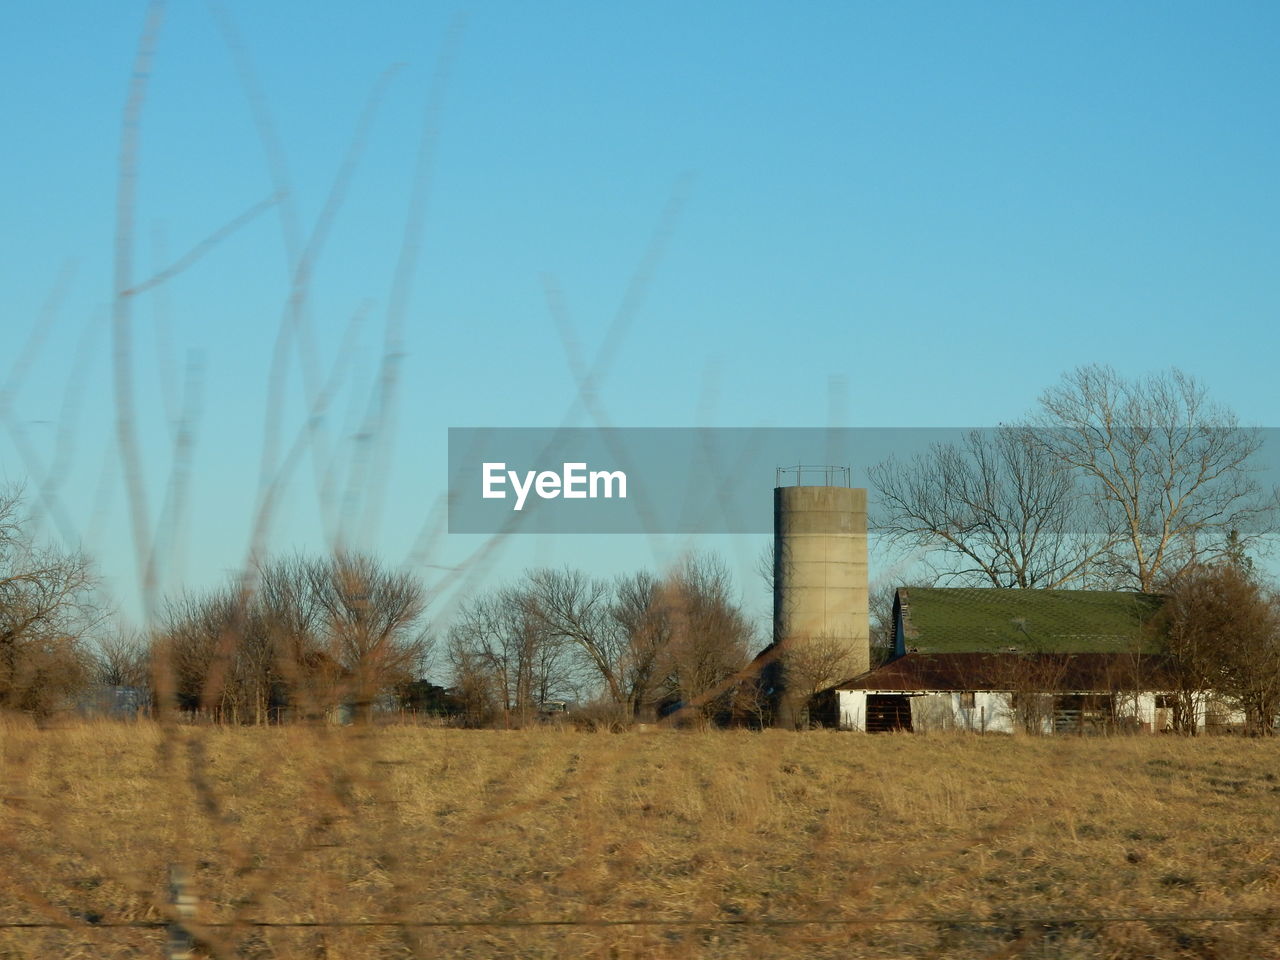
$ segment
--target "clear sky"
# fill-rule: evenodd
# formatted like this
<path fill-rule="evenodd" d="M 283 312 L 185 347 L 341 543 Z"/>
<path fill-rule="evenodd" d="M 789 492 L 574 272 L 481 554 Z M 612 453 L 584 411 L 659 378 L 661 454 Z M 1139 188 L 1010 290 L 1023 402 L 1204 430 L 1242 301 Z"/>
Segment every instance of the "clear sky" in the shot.
<path fill-rule="evenodd" d="M 272 357 L 290 291 L 290 234 L 305 240 L 317 225 L 372 90 L 393 67 L 313 269 L 304 323 L 315 384 L 336 369 L 335 390 L 271 520 L 272 550 L 323 546 L 326 515 L 346 517 L 349 537 L 397 563 L 412 555 L 436 578 L 482 541 L 433 533 L 449 426 L 586 426 L 572 369 L 601 357 L 596 396 L 610 423 L 623 426 L 979 426 L 1019 416 L 1070 367 L 1102 361 L 1132 375 L 1176 365 L 1197 375 L 1249 425 L 1280 424 L 1275 378 L 1280 272 L 1280 8 L 1271 3 L 606 3 L 238 2 L 174 1 L 165 10 L 140 116 L 133 282 L 138 283 L 286 184 L 287 197 L 226 236 L 166 283 L 131 298 L 137 428 L 150 530 L 161 529 L 159 587 L 207 586 L 243 561 L 259 487 Z M 146 4 L 14 1 L 6 5 L 0 73 L 6 99 L 0 253 L 9 399 L 0 472 L 35 493 L 51 475 L 60 518 L 41 512 L 43 528 L 92 550 L 126 611 L 141 608 L 114 422 L 111 321 L 122 117 Z M 657 562 L 688 543 L 640 537 L 527 537 L 505 544 L 482 568 L 501 577 L 532 563 L 573 563 L 606 573 Z M 364 442 L 388 318 L 403 320 L 388 456 L 346 481 Z M 189 484 L 177 526 L 162 520 L 185 389 L 192 436 Z M 420 247 L 395 296 L 424 123 L 431 129 Z M 278 182 L 217 10 L 241 38 L 286 178 Z M 306 421 L 304 363 L 292 349 L 277 426 L 285 450 Z M 728 553 L 752 602 L 763 602 L 752 572 L 761 537 L 703 543 Z M 336 478 L 329 508 L 318 493 L 331 464 Z"/>

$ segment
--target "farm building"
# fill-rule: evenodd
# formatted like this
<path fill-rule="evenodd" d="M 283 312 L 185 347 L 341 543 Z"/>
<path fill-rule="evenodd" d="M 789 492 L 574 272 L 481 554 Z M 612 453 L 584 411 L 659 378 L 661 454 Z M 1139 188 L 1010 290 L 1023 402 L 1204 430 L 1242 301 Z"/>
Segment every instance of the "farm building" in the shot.
<path fill-rule="evenodd" d="M 844 729 L 866 731 L 954 729 L 1005 733 L 1020 729 L 1043 733 L 1113 729 L 1160 731 L 1173 727 L 1175 688 L 1168 659 L 1162 655 L 1151 621 L 1163 602 L 1159 596 L 1137 593 L 1068 590 L 901 588 L 894 597 L 894 652 L 888 663 L 830 688 L 817 696 L 810 715 L 824 723 Z M 1199 728 L 1229 723 L 1236 719 L 1202 701 L 1191 703 Z"/>
<path fill-rule="evenodd" d="M 1229 728 L 1245 718 L 1210 695 L 1180 690 L 1157 620 L 1166 599 L 1156 594 L 1114 591 L 900 587 L 894 598 L 892 645 L 888 662 L 871 670 L 868 612 L 867 490 L 849 487 L 848 467 L 779 467 L 774 495 L 774 641 L 756 659 L 754 689 L 745 699 L 748 714 L 766 702 L 775 725 L 792 729 L 812 723 L 864 731 L 958 727 L 989 732 L 1118 729 L 1149 730 Z M 827 665 L 836 662 L 853 677 L 810 696 L 814 688 L 831 680 Z"/>
<path fill-rule="evenodd" d="M 1089 732 L 1111 729 L 1158 730 L 1173 726 L 1171 696 L 1160 691 L 1172 686 L 1165 677 L 1165 658 L 1106 653 L 1042 654 L 963 652 L 959 653 L 909 653 L 859 677 L 839 684 L 825 693 L 814 713 L 828 722 L 845 729 L 879 732 L 898 730 L 962 729 L 978 732 Z"/>

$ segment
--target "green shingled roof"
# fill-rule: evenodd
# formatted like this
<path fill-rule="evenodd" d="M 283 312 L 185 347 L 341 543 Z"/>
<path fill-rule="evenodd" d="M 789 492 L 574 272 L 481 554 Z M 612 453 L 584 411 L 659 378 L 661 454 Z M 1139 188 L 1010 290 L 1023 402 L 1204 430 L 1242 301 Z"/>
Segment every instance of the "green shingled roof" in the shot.
<path fill-rule="evenodd" d="M 897 595 L 902 610 L 903 644 L 906 649 L 929 653 L 1000 651 L 1015 648 L 1022 652 L 1056 652 L 1065 653 L 1158 651 L 1161 643 L 1151 630 L 1144 627 L 1163 603 L 1163 597 L 1151 594 L 1108 591 L 901 587 Z"/>

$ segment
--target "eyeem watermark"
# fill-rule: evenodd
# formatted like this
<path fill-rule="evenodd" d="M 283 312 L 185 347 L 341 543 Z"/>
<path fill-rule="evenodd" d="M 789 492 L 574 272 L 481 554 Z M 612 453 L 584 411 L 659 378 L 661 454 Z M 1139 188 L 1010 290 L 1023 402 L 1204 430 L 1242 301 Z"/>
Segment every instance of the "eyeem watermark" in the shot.
<path fill-rule="evenodd" d="M 515 495 L 514 510 L 521 511 L 531 490 L 544 500 L 560 498 L 569 499 L 625 499 L 627 495 L 627 479 L 624 471 L 588 471 L 586 462 L 564 462 L 560 473 L 551 470 L 519 472 L 515 470 L 508 470 L 506 462 L 485 462 L 482 466 L 482 498 L 487 499 L 505 499 L 508 495 L 505 486 L 509 483 Z"/>
<path fill-rule="evenodd" d="M 774 529 L 774 486 L 795 483 L 869 487 L 869 523 L 873 534 L 881 530 L 885 511 L 868 470 L 882 464 L 893 471 L 912 470 L 919 459 L 936 456 L 939 449 L 952 449 L 965 458 L 975 431 L 957 427 L 886 428 L 460 428 L 448 430 L 448 533 L 465 535 L 524 534 L 771 534 Z M 1264 428 L 1257 436 L 1262 441 L 1250 479 L 1265 491 L 1280 489 L 1280 428 Z M 1094 535 L 1097 511 L 1077 510 L 1061 519 L 1064 536 Z M 821 471 L 786 475 L 777 468 L 809 464 L 851 467 L 850 475 Z M 995 443 L 998 435 L 981 429 L 977 435 Z"/>

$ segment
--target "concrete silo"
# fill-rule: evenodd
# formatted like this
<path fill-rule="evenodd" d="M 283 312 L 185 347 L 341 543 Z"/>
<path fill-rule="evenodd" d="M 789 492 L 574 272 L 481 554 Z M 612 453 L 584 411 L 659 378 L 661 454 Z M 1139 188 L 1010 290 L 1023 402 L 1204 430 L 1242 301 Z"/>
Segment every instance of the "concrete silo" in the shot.
<path fill-rule="evenodd" d="M 805 723 L 807 696 L 828 685 L 867 671 L 870 662 L 868 588 L 867 490 L 850 488 L 848 467 L 780 467 L 774 492 L 774 644 L 779 656 L 776 677 L 778 723 L 786 727 Z"/>

